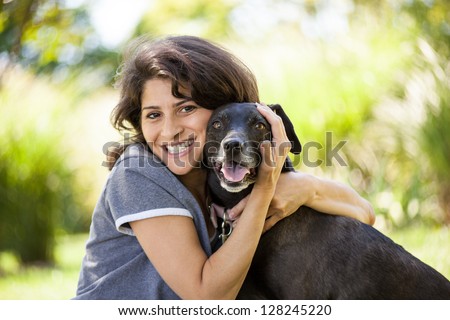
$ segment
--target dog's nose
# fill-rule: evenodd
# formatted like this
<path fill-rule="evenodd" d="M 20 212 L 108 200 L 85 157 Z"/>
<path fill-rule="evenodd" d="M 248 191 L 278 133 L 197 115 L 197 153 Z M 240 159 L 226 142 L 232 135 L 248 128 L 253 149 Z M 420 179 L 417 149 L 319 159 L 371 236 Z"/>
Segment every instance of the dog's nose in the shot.
<path fill-rule="evenodd" d="M 224 142 L 224 149 L 228 151 L 231 150 L 236 149 L 240 149 L 241 147 L 241 141 L 240 141 L 236 139 L 231 139 Z"/>

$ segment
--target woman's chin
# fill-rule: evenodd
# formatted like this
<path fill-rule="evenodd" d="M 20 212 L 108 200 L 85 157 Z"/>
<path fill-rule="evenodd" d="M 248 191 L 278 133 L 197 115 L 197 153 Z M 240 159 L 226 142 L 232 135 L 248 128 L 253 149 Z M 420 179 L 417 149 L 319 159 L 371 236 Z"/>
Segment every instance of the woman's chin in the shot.
<path fill-rule="evenodd" d="M 180 159 L 175 160 L 177 161 L 171 161 L 169 160 L 166 164 L 167 168 L 173 173 L 176 175 L 185 175 L 189 173 L 194 170 L 199 169 L 201 168 L 201 164 L 199 161 L 195 161 L 192 159 L 188 159 L 184 160 Z"/>

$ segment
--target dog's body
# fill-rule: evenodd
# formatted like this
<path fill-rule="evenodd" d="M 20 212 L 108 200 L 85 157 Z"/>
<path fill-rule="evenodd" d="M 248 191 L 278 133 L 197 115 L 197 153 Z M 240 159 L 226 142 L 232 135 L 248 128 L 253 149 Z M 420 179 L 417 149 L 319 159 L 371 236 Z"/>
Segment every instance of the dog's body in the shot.
<path fill-rule="evenodd" d="M 323 214 L 307 207 L 301 207 L 297 212 L 277 223 L 270 231 L 263 235 L 246 279 L 238 296 L 241 299 L 450 299 L 450 283 L 443 275 L 410 254 L 401 247 L 372 227 L 350 218 Z M 208 126 L 207 137 L 208 143 L 205 148 L 205 156 L 211 169 L 208 180 L 211 195 L 214 202 L 230 209 L 251 191 L 252 184 L 255 180 L 260 156 L 258 150 L 259 143 L 270 136 L 270 126 L 255 108 L 255 104 L 230 104 L 214 111 Z M 291 124 L 280 107 L 276 106 L 284 121 L 288 136 L 293 142 L 293 151 L 299 153 L 301 147 Z M 285 170 L 293 170 L 288 160 Z"/>

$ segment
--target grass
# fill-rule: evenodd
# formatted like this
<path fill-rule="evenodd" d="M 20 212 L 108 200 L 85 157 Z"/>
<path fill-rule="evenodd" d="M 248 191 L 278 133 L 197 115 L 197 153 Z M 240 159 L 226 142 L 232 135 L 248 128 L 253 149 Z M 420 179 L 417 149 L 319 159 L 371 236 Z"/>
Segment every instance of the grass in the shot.
<path fill-rule="evenodd" d="M 0 253 L 0 271 L 4 270 L 0 275 L 0 299 L 25 300 L 49 300 L 69 299 L 75 296 L 76 289 L 82 258 L 84 254 L 84 248 L 87 237 L 86 233 L 79 235 L 72 235 L 59 238 L 57 243 L 55 255 L 56 259 L 55 265 L 51 267 L 47 266 L 37 266 L 21 267 L 11 254 L 5 253 Z"/>
<path fill-rule="evenodd" d="M 11 255 L 6 253 L 0 253 L 0 299 L 21 300 L 44 300 L 51 299 L 56 300 L 73 298 L 75 293 L 81 261 L 84 253 L 84 246 L 87 239 L 87 234 L 60 237 L 56 250 L 56 265 L 52 267 L 21 267 Z M 407 229 L 397 230 L 387 233 L 391 238 L 417 257 L 430 265 L 450 279 L 450 229 L 445 227 L 432 229 L 424 227 L 412 227 Z"/>
<path fill-rule="evenodd" d="M 448 227 L 433 228 L 417 227 L 412 227 L 398 230 L 384 233 L 397 243 L 401 245 L 408 251 L 424 262 L 428 264 L 441 273 L 448 279 L 450 279 L 450 228 Z"/>

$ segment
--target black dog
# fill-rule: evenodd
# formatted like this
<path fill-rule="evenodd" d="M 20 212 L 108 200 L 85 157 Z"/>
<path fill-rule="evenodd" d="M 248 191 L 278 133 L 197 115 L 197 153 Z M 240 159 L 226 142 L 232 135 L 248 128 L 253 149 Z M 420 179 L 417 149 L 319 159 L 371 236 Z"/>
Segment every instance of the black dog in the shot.
<path fill-rule="evenodd" d="M 323 214 L 307 207 L 301 207 L 297 212 L 279 222 L 268 232 L 263 235 L 244 284 L 238 296 L 241 299 L 450 299 L 450 283 L 444 276 L 409 253 L 372 227 L 351 218 Z M 230 209 L 250 192 L 257 175 L 257 167 L 260 160 L 259 143 L 264 140 L 270 138 L 270 126 L 256 109 L 254 103 L 236 104 L 225 105 L 216 110 L 211 117 L 208 126 L 205 154 L 210 170 L 208 181 L 213 202 Z M 290 122 L 279 105 L 272 106 L 283 120 L 289 139 L 294 143 L 291 151 L 300 153 L 301 147 Z M 293 170 L 289 160 L 283 170 Z"/>

